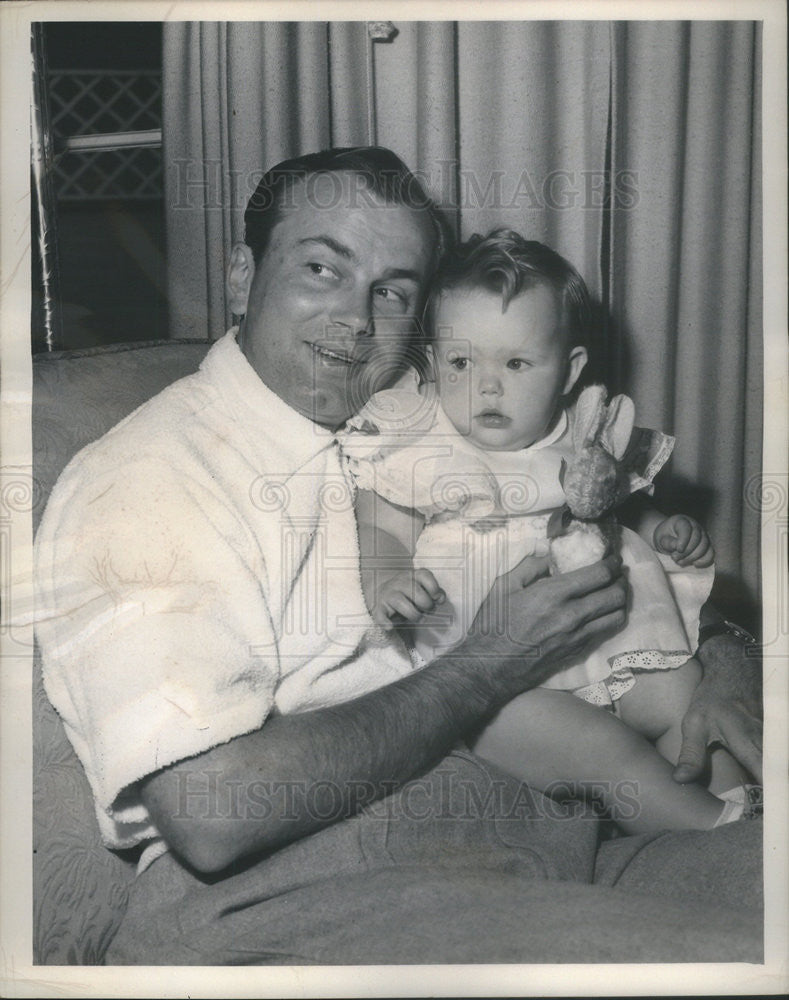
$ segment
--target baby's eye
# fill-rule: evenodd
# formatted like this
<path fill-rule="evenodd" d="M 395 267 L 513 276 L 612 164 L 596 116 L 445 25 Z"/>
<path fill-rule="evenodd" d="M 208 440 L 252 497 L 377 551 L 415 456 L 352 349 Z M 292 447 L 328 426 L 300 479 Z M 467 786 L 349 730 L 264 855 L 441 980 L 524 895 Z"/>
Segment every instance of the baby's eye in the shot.
<path fill-rule="evenodd" d="M 464 357 L 454 357 L 448 359 L 449 365 L 459 371 L 465 371 L 468 365 L 468 358 Z"/>
<path fill-rule="evenodd" d="M 514 358 L 507 361 L 506 367 L 511 370 L 518 371 L 524 368 L 528 367 L 528 363 L 522 359 Z"/>

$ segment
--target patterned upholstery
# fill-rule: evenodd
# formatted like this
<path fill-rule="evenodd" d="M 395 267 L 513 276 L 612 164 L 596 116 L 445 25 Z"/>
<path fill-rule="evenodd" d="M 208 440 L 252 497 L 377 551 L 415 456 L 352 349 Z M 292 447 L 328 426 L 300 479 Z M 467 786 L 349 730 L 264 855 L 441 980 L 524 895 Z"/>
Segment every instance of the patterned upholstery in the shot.
<path fill-rule="evenodd" d="M 129 883 L 133 877 L 135 858 L 131 852 L 110 852 L 102 845 L 88 783 L 60 722 L 43 689 L 38 651 L 34 663 L 33 765 L 34 769 L 33 852 L 34 961 L 43 964 L 99 964 L 124 913 Z M 154 341 L 136 344 L 48 354 L 34 357 L 33 423 L 34 529 L 37 525 L 56 478 L 73 455 L 171 382 L 196 370 L 210 345 L 203 341 Z"/>

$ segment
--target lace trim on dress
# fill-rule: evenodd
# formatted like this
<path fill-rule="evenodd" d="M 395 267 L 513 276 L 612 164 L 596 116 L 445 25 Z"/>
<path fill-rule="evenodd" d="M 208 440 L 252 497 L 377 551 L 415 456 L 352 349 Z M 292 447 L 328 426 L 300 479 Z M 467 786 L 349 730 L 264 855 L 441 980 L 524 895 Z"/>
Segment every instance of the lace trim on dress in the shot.
<path fill-rule="evenodd" d="M 594 705 L 611 708 L 614 702 L 635 685 L 638 673 L 674 669 L 683 665 L 692 655 L 686 651 L 673 651 L 645 650 L 624 653 L 613 658 L 611 664 L 611 674 L 602 680 L 581 688 L 575 689 L 572 694 Z"/>

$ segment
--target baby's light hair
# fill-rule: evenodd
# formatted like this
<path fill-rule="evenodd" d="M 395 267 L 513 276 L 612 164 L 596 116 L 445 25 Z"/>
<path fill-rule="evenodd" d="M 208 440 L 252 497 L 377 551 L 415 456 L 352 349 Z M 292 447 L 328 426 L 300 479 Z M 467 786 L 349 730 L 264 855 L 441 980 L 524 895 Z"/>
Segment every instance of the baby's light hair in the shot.
<path fill-rule="evenodd" d="M 555 251 L 540 242 L 527 240 L 512 230 L 497 228 L 484 237 L 476 234 L 447 253 L 442 260 L 434 277 L 425 312 L 425 325 L 431 340 L 435 334 L 435 316 L 442 294 L 454 290 L 482 290 L 501 294 L 503 312 L 511 300 L 523 292 L 538 285 L 546 285 L 554 291 L 562 318 L 562 325 L 571 347 L 586 344 L 591 318 L 591 302 L 585 282 L 573 265 Z"/>

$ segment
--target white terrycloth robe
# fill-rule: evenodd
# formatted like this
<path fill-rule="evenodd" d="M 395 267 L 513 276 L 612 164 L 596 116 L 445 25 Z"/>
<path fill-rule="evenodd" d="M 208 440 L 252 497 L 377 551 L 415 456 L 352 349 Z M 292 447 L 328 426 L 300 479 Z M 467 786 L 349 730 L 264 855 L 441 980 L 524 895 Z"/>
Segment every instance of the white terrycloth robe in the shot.
<path fill-rule="evenodd" d="M 163 767 L 259 728 L 270 713 L 293 713 L 341 702 L 396 680 L 413 668 L 397 638 L 375 627 L 362 595 L 353 493 L 334 436 L 292 410 L 263 384 L 241 353 L 232 331 L 214 345 L 197 373 L 169 387 L 75 457 L 55 486 L 36 541 L 37 635 L 43 654 L 45 686 L 91 783 L 102 834 L 109 847 L 128 847 L 153 837 L 156 851 L 163 844 L 135 789 L 135 782 Z"/>

